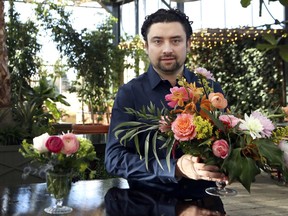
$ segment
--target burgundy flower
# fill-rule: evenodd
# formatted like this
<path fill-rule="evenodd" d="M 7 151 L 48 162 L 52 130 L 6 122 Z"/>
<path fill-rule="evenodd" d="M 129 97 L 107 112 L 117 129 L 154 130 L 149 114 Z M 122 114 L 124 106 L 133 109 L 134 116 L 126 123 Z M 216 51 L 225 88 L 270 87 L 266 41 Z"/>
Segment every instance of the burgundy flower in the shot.
<path fill-rule="evenodd" d="M 54 153 L 59 153 L 62 149 L 64 145 L 64 144 L 61 138 L 56 136 L 50 136 L 46 142 L 46 146 L 48 150 Z"/>

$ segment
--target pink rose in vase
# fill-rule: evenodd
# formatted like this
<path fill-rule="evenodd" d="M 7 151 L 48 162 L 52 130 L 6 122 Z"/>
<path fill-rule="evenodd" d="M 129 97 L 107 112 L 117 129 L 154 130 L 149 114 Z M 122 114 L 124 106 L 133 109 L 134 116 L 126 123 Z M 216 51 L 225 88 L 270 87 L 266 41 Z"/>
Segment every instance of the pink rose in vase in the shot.
<path fill-rule="evenodd" d="M 70 155 L 78 151 L 78 150 L 80 146 L 79 140 L 77 139 L 76 135 L 71 133 L 68 133 L 61 136 L 64 145 L 61 151 L 63 154 Z"/>
<path fill-rule="evenodd" d="M 228 156 L 229 150 L 229 145 L 226 140 L 222 139 L 215 141 L 212 146 L 212 149 L 213 153 L 216 157 L 220 157 L 220 158 L 224 159 Z"/>

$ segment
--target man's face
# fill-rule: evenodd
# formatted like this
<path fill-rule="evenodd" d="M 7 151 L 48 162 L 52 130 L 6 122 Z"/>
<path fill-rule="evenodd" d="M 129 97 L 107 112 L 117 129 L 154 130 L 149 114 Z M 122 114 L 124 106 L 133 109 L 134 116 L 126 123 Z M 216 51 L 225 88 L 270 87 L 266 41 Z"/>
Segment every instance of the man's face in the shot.
<path fill-rule="evenodd" d="M 169 75 L 176 74 L 183 70 L 183 66 L 186 59 L 186 54 L 190 47 L 190 40 L 186 42 L 186 35 L 183 26 L 178 22 L 170 22 L 168 23 L 160 23 L 152 24 L 149 30 L 147 35 L 146 52 L 148 55 L 151 63 L 155 70 L 159 73 L 165 75 Z"/>

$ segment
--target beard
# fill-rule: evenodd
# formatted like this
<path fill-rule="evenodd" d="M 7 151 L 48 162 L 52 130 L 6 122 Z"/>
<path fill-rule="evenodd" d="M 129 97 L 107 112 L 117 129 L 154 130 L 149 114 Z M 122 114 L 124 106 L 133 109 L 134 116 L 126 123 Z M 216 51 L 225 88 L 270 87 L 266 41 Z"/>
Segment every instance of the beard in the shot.
<path fill-rule="evenodd" d="M 164 74 L 170 75 L 175 74 L 177 73 L 179 69 L 183 66 L 184 63 L 181 64 L 175 57 L 175 62 L 170 64 L 166 64 L 161 61 L 161 59 L 159 60 L 155 66 Z"/>

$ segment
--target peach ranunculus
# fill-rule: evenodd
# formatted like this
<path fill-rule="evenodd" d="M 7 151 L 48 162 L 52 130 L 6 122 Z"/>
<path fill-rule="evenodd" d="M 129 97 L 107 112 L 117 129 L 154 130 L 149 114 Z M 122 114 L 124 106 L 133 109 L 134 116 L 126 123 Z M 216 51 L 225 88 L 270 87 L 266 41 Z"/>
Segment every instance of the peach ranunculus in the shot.
<path fill-rule="evenodd" d="M 223 94 L 221 93 L 210 93 L 208 97 L 209 101 L 213 104 L 211 105 L 218 109 L 223 109 L 227 107 L 228 103 L 226 99 L 225 99 Z"/>
<path fill-rule="evenodd" d="M 212 145 L 212 149 L 213 153 L 216 157 L 220 157 L 220 158 L 224 159 L 228 156 L 229 152 L 229 145 L 226 140 L 222 139 L 215 141 Z"/>
<path fill-rule="evenodd" d="M 161 119 L 159 121 L 159 129 L 162 133 L 169 132 L 167 131 L 171 130 L 171 124 L 167 124 L 169 123 L 166 121 L 164 116 L 161 116 Z"/>
<path fill-rule="evenodd" d="M 192 140 L 196 135 L 196 127 L 193 122 L 194 117 L 190 114 L 178 114 L 174 122 L 172 123 L 171 128 L 174 134 L 175 139 L 181 141 L 185 141 Z"/>
<path fill-rule="evenodd" d="M 80 146 L 79 140 L 77 139 L 76 135 L 71 133 L 66 133 L 68 134 L 63 134 L 61 137 L 62 140 L 64 145 L 61 151 L 63 154 L 70 155 L 78 151 L 78 150 Z"/>
<path fill-rule="evenodd" d="M 38 150 L 39 154 L 40 153 L 48 152 L 48 150 L 45 144 L 46 144 L 47 139 L 49 138 L 49 134 L 47 133 L 45 133 L 37 137 L 33 138 L 33 148 L 37 150 Z"/>
<path fill-rule="evenodd" d="M 187 89 L 183 87 L 172 87 L 174 88 L 170 88 L 170 90 L 171 94 L 167 94 L 165 97 L 165 100 L 171 102 L 168 102 L 168 106 L 174 108 L 178 105 L 179 106 L 183 107 L 184 106 L 184 102 L 188 101 L 193 95 L 191 91 L 189 91 L 189 94 L 191 95 L 188 95 Z"/>
<path fill-rule="evenodd" d="M 220 115 L 219 118 L 219 120 L 230 128 L 234 128 L 240 121 L 241 120 L 233 115 L 226 114 L 228 115 L 223 114 L 225 115 Z"/>
<path fill-rule="evenodd" d="M 46 144 L 46 146 L 48 150 L 54 153 L 59 153 L 62 149 L 64 144 L 61 138 L 57 136 L 51 136 L 47 139 Z"/>

